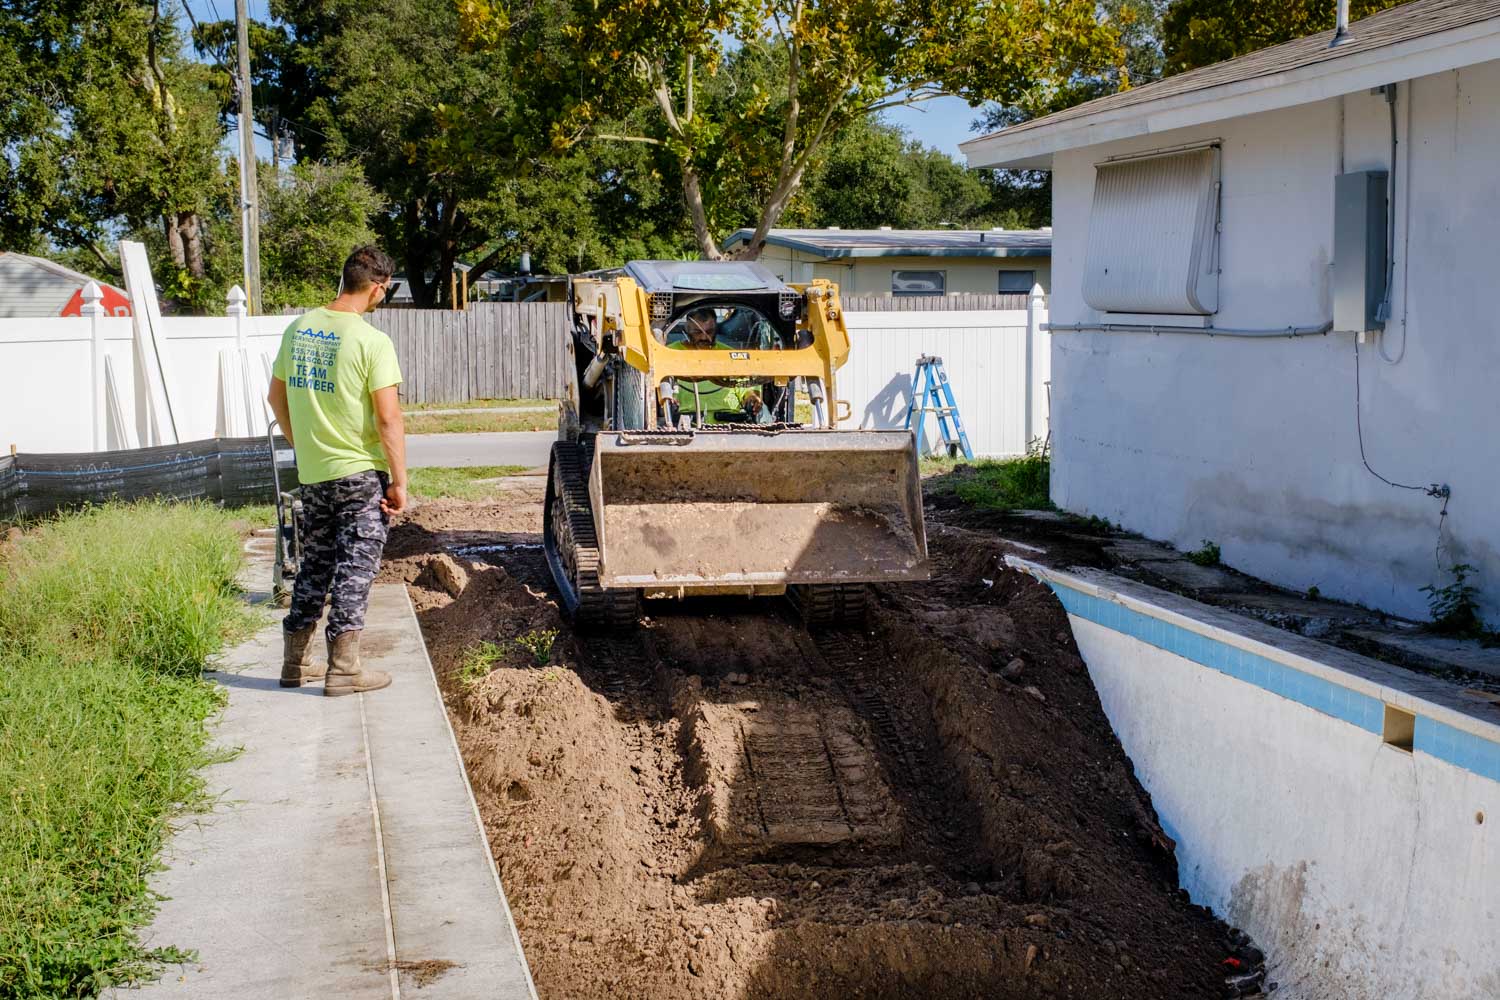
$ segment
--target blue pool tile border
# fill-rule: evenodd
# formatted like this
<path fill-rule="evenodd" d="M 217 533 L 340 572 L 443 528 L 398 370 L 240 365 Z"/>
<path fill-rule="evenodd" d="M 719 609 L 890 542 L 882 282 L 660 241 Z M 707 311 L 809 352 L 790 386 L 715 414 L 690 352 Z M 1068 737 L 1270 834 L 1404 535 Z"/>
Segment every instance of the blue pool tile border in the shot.
<path fill-rule="evenodd" d="M 1163 619 L 1070 586 L 1053 578 L 1046 581 L 1069 613 L 1253 685 L 1380 736 L 1383 732 L 1384 702 L 1369 695 Z M 1417 713 L 1412 748 L 1494 781 L 1500 782 L 1500 744 Z"/>

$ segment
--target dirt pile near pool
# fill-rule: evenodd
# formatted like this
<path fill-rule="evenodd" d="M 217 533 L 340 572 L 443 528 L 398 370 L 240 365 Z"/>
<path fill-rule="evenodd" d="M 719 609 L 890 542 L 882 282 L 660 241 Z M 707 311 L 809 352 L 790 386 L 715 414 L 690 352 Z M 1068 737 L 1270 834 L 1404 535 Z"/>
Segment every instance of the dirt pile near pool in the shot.
<path fill-rule="evenodd" d="M 880 590 L 867 628 L 811 636 L 775 603 L 729 599 L 647 604 L 650 616 L 634 634 L 574 637 L 558 615 L 539 544 L 540 507 L 525 497 L 490 504 L 430 504 L 394 530 L 384 577 L 410 585 L 541 997 L 910 998 L 1006 997 L 1163 998 L 1228 996 L 1223 959 L 1247 948 L 1231 929 L 1188 902 L 1177 886 L 1172 850 L 1109 727 L 1058 604 L 1046 588 L 1003 568 L 999 545 L 982 532 L 936 526 L 931 539 L 936 571 L 932 583 Z M 473 651 L 484 642 L 492 670 L 475 669 Z"/>

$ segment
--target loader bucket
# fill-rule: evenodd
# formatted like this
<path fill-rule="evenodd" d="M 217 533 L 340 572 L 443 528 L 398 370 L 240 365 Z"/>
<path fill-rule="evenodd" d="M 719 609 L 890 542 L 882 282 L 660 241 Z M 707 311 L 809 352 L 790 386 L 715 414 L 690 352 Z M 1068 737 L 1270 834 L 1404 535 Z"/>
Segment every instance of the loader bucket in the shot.
<path fill-rule="evenodd" d="M 788 584 L 884 582 L 928 579 L 928 563 L 914 437 L 907 431 L 806 431 L 771 433 L 705 432 L 688 435 L 619 432 L 598 435 L 590 488 L 601 559 L 600 584 L 610 588 L 698 588 L 769 587 Z"/>

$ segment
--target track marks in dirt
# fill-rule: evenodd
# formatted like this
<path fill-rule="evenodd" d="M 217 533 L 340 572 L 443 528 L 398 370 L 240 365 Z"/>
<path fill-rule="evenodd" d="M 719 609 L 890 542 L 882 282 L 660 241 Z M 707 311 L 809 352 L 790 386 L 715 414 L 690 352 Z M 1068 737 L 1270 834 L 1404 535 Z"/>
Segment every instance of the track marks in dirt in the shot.
<path fill-rule="evenodd" d="M 545 669 L 510 661 L 471 687 L 444 680 L 464 755 L 541 994 L 574 998 L 920 998 L 1015 997 L 1164 998 L 1221 996 L 1222 926 L 1179 899 L 1170 862 L 1154 853 L 1143 830 L 1151 807 L 1137 792 L 1051 595 L 1009 572 L 997 580 L 994 551 L 980 551 L 972 532 L 934 544 L 941 576 L 931 584 L 881 594 L 868 629 L 811 637 L 767 602 L 715 601 L 661 607 L 634 636 L 560 638 Z M 496 506 L 450 512 L 397 543 L 394 573 L 411 583 L 435 662 L 451 664 L 461 643 L 560 625 L 526 521 L 540 511 Z M 468 585 L 457 597 L 429 586 L 422 561 L 454 545 L 469 546 Z M 1000 667 L 1022 657 L 1024 684 L 1000 678 Z"/>
<path fill-rule="evenodd" d="M 717 846 L 748 854 L 784 846 L 825 846 L 856 842 L 887 846 L 900 841 L 900 817 L 858 719 L 838 705 L 822 712 L 771 694 L 716 704 L 699 695 L 680 699 L 677 711 L 684 722 L 689 774 L 694 775 L 705 802 L 706 827 Z"/>

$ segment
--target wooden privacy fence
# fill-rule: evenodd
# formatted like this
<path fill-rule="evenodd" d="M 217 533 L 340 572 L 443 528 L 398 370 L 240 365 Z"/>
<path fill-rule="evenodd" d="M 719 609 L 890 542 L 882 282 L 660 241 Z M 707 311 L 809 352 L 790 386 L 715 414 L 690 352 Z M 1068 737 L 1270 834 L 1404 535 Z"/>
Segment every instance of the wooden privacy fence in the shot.
<path fill-rule="evenodd" d="M 401 394 L 404 402 L 437 403 L 493 398 L 557 398 L 563 394 L 568 330 L 567 303 L 472 303 L 466 311 L 392 308 L 376 310 L 369 320 L 392 338 L 405 380 Z"/>

